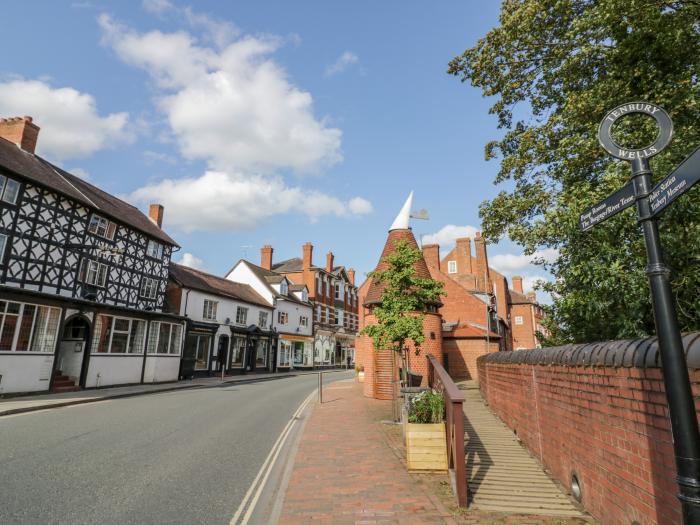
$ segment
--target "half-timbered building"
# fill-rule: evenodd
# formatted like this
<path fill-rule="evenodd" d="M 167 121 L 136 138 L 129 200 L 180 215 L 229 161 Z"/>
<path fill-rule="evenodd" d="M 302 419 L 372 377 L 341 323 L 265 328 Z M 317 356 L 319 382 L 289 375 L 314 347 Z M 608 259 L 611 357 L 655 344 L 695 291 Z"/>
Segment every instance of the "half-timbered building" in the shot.
<path fill-rule="evenodd" d="M 163 207 L 152 204 L 148 217 L 136 208 L 34 154 L 39 130 L 30 117 L 0 119 L 0 394 L 53 390 L 57 391 L 122 384 L 177 380 L 183 333 L 182 317 L 162 312 L 171 254 L 178 244 L 162 230 Z"/>

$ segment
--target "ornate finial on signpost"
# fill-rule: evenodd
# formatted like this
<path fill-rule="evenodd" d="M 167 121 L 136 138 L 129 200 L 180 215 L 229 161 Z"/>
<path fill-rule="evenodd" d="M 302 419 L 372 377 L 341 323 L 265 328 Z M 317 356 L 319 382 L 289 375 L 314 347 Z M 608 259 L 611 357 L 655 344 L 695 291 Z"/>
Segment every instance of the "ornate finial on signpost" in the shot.
<path fill-rule="evenodd" d="M 684 525 L 700 525 L 700 437 L 691 387 L 669 279 L 669 271 L 663 262 L 656 216 L 700 179 L 700 148 L 697 149 L 670 174 L 653 188 L 649 159 L 663 150 L 671 140 L 673 133 L 672 120 L 663 108 L 647 102 L 633 102 L 618 106 L 609 112 L 600 124 L 597 136 L 602 147 L 613 157 L 630 162 L 632 174 L 630 182 L 605 200 L 587 209 L 580 217 L 580 228 L 585 231 L 636 202 L 639 221 L 643 230 L 648 260 L 647 273 L 650 285 L 665 387 L 671 422 L 678 483 Z M 624 148 L 615 142 L 610 129 L 619 118 L 632 113 L 646 114 L 655 119 L 660 130 L 653 144 L 637 149 Z"/>

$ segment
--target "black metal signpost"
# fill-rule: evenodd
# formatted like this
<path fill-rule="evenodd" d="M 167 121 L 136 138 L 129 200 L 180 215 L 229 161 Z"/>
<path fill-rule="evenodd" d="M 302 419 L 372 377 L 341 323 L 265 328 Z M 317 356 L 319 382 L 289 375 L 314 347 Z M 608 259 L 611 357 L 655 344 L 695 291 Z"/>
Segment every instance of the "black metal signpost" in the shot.
<path fill-rule="evenodd" d="M 670 416 L 677 471 L 678 497 L 681 502 L 684 525 L 700 525 L 700 437 L 689 377 L 669 279 L 669 270 L 663 263 L 656 215 L 700 180 L 700 147 L 696 150 L 662 181 L 652 188 L 652 174 L 648 160 L 667 146 L 673 134 L 673 126 L 670 117 L 661 107 L 645 102 L 634 102 L 618 106 L 607 114 L 599 127 L 598 136 L 601 145 L 611 156 L 631 162 L 631 186 L 644 236 L 648 260 L 647 273 L 650 285 L 664 380 Z M 611 128 L 618 119 L 633 112 L 652 116 L 660 127 L 655 143 L 644 148 L 631 150 L 620 146 L 611 137 Z M 580 229 L 586 230 L 630 205 L 630 183 L 603 202 L 586 210 L 580 217 Z"/>

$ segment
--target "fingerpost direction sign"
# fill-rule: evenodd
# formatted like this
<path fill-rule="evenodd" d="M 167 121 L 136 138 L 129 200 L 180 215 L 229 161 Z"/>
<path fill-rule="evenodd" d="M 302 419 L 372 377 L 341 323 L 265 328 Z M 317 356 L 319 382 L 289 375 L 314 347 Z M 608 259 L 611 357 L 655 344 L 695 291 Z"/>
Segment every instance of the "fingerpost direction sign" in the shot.
<path fill-rule="evenodd" d="M 671 203 L 687 191 L 700 180 L 700 146 L 696 150 L 683 160 L 679 166 L 653 188 L 649 197 L 650 201 L 650 210 L 653 215 L 659 214 Z"/>
<path fill-rule="evenodd" d="M 588 208 L 580 215 L 579 224 L 582 231 L 586 231 L 599 223 L 633 205 L 635 201 L 634 189 L 631 183 L 628 183 L 609 197 L 599 203 Z"/>

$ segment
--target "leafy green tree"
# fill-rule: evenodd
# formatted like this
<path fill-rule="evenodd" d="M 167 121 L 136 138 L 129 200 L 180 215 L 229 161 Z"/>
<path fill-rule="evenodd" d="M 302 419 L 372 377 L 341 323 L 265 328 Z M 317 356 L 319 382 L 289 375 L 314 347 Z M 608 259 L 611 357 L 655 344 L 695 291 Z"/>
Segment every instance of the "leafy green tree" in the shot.
<path fill-rule="evenodd" d="M 385 257 L 386 269 L 370 272 L 369 277 L 383 286 L 380 303 L 371 310 L 377 320 L 377 324 L 367 325 L 360 333 L 372 338 L 375 350 L 405 351 L 408 341 L 412 341 L 417 352 L 425 339 L 423 328 L 424 313 L 431 304 L 435 304 L 444 293 L 442 283 L 429 278 L 424 278 L 416 275 L 415 264 L 423 257 L 421 251 L 402 239 L 395 242 L 393 251 Z"/>
<path fill-rule="evenodd" d="M 597 127 L 606 112 L 621 103 L 643 100 L 663 106 L 674 120 L 675 132 L 671 145 L 651 162 L 656 181 L 664 177 L 700 143 L 700 2 L 696 0 L 503 0 L 499 25 L 450 63 L 448 72 L 482 89 L 485 96 L 492 97 L 491 113 L 496 115 L 503 135 L 485 146 L 486 159 L 500 159 L 500 169 L 494 183 L 504 187 L 495 198 L 479 207 L 485 235 L 492 242 L 506 235 L 523 246 L 527 254 L 545 246 L 559 248 L 559 258 L 550 264 L 539 261 L 554 274 L 554 282 L 541 286 L 553 294 L 549 323 L 552 336 L 548 344 L 644 336 L 655 332 L 646 274 L 645 250 L 634 207 L 584 233 L 578 229 L 578 217 L 585 208 L 605 198 L 629 180 L 629 163 L 612 160 L 597 143 Z M 666 209 L 661 217 L 660 230 L 683 331 L 700 329 L 700 188 L 694 188 Z M 653 141 L 652 128 L 643 116 L 629 116 L 613 132 L 619 143 L 641 147 Z"/>

